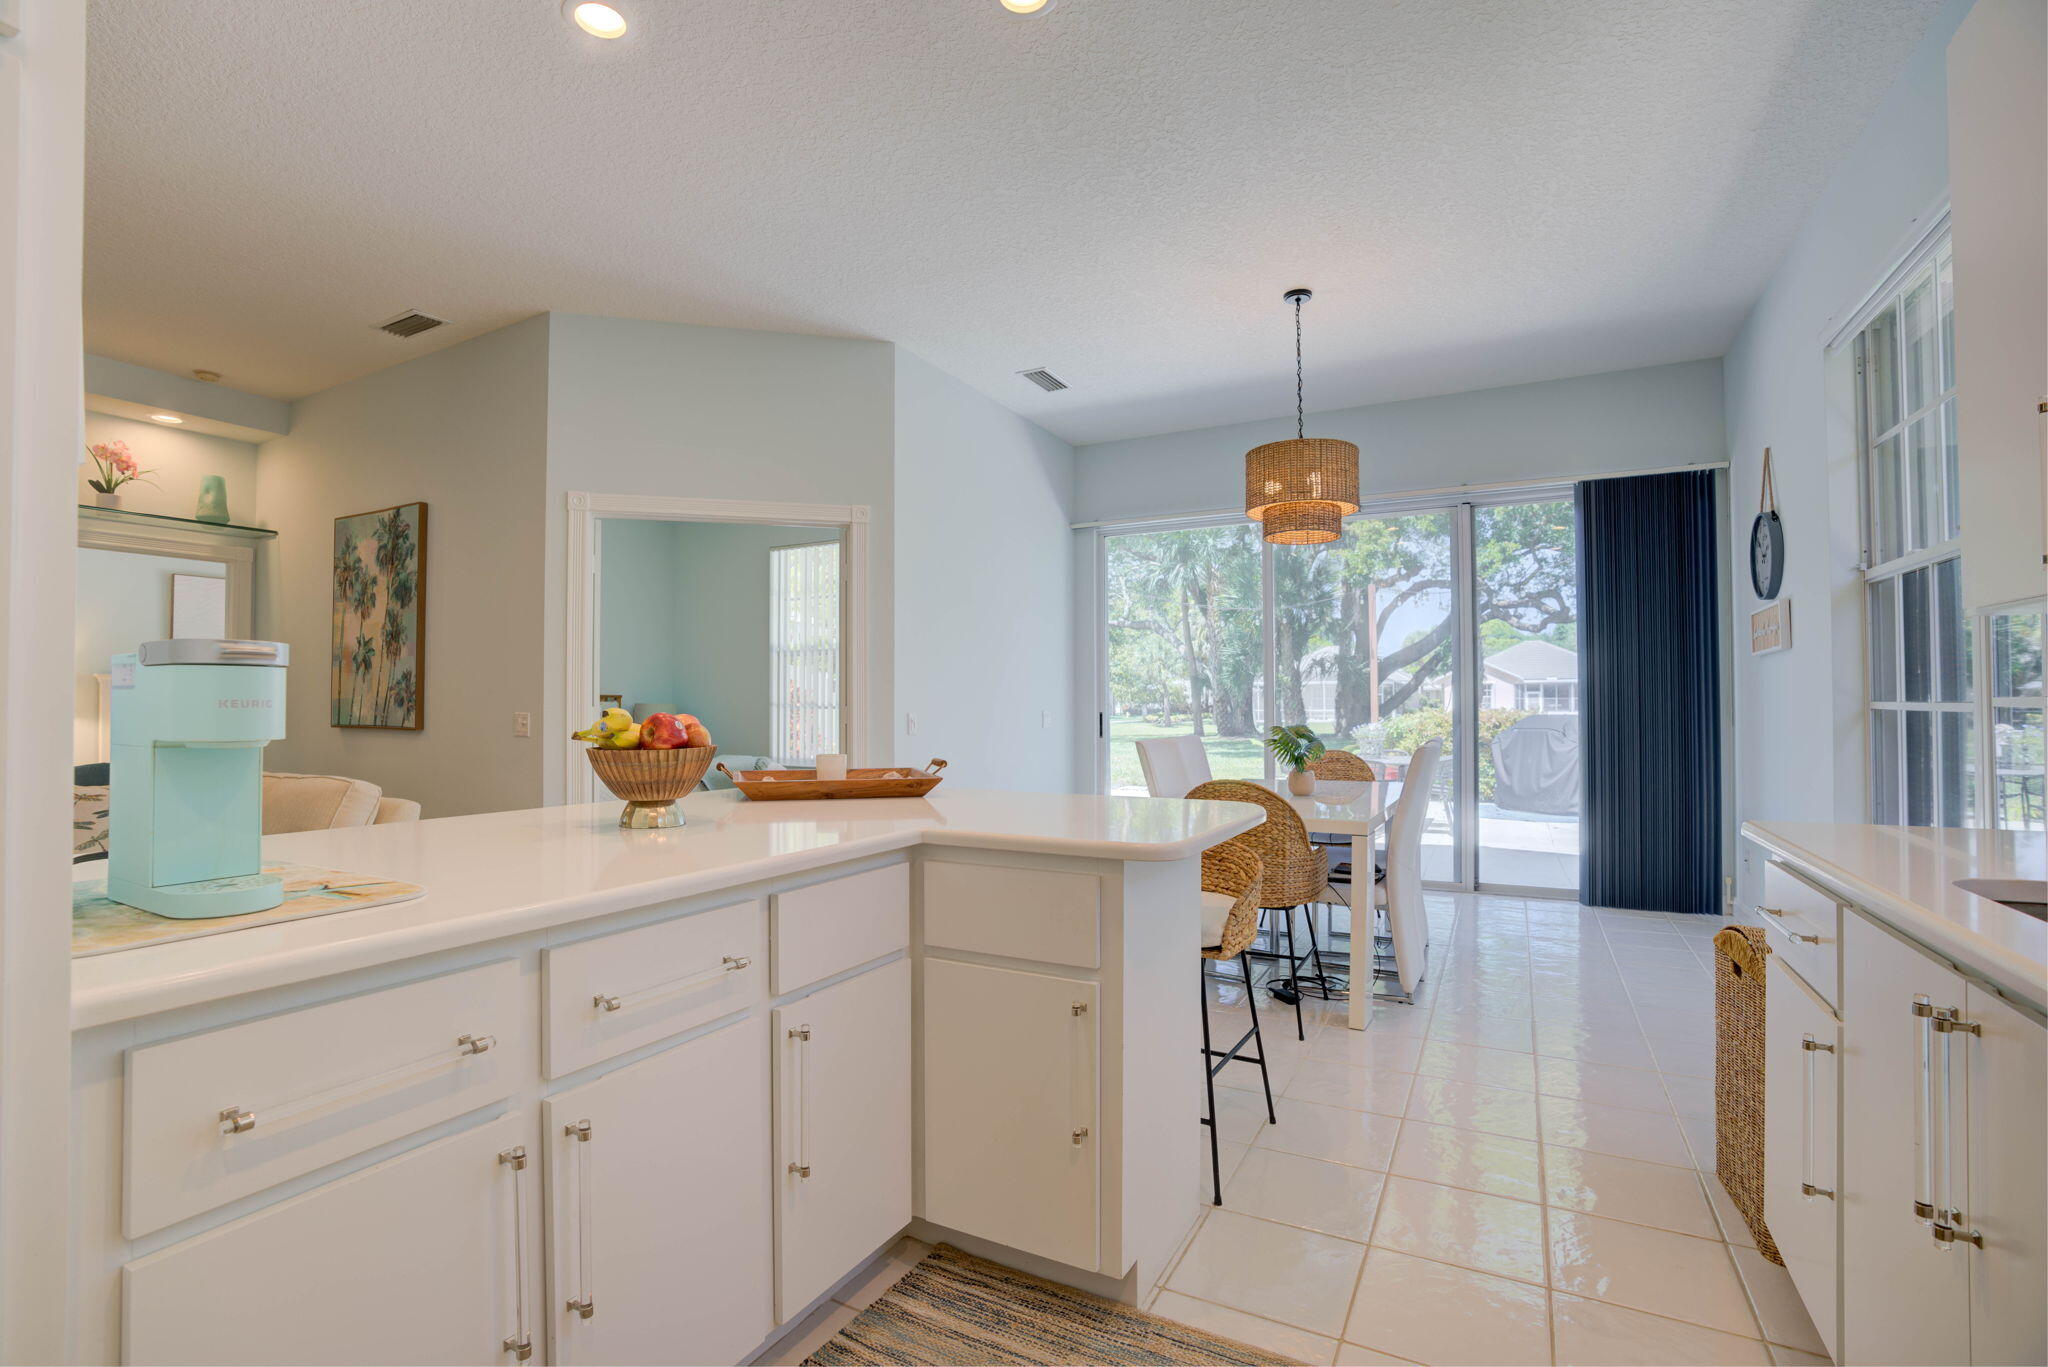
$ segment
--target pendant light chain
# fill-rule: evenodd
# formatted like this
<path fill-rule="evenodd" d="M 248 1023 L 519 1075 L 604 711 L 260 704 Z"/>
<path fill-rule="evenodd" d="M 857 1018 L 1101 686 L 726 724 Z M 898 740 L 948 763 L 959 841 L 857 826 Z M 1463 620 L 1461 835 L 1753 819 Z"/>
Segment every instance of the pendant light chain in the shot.
<path fill-rule="evenodd" d="M 1303 438 L 1305 430 L 1303 399 L 1302 320 L 1302 309 L 1303 299 L 1297 295 L 1294 300 L 1295 312 L 1297 391 L 1297 441 Z"/>

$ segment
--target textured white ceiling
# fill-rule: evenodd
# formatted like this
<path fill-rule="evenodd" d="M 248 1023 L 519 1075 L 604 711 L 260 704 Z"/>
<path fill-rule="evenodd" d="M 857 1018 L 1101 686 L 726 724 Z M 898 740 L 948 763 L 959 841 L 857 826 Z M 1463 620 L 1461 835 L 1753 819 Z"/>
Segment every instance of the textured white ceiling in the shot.
<path fill-rule="evenodd" d="M 617 0 L 634 25 L 628 40 L 603 44 L 569 27 L 554 0 L 91 0 L 87 308 L 91 351 L 176 373 L 202 366 L 259 395 L 297 397 L 546 309 L 893 340 L 1073 441 L 1091 441 L 1271 416 L 1293 407 L 1287 286 L 1308 284 L 1309 406 L 1326 408 L 1721 354 L 1821 186 L 1931 19 L 1939 0 L 1066 0 L 1049 16 L 1018 20 L 990 0 Z M 415 306 L 451 323 L 411 343 L 383 337 L 371 325 Z M 1046 396 L 1013 373 L 1042 364 L 1073 386 Z"/>

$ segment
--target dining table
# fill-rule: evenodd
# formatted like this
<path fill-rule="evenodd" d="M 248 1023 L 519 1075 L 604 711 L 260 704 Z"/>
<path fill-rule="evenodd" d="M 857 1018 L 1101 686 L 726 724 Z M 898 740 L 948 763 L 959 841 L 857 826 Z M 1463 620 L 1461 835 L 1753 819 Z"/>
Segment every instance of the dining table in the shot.
<path fill-rule="evenodd" d="M 1351 972 L 1353 987 L 1348 1000 L 1348 1026 L 1355 1030 L 1364 1029 L 1373 976 L 1372 852 L 1378 832 L 1386 826 L 1402 785 L 1398 780 L 1319 780 L 1307 796 L 1291 793 L 1284 780 L 1268 785 L 1294 809 L 1312 835 L 1348 837 L 1348 844 L 1331 847 L 1331 865 L 1349 861 L 1354 868 L 1354 889 L 1364 889 L 1363 900 L 1354 904 L 1351 944 Z M 1402 945 L 1395 944 L 1397 972 L 1401 967 Z M 1357 988 L 1362 968 L 1365 990 Z M 1402 973 L 1405 988 L 1409 976 Z"/>

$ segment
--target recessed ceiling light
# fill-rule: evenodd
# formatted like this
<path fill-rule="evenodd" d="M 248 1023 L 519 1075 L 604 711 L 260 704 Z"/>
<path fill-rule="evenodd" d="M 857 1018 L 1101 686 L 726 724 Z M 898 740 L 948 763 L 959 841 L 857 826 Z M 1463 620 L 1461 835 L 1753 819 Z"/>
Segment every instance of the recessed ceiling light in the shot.
<path fill-rule="evenodd" d="M 1058 0 L 998 0 L 1002 7 L 1010 13 L 1021 15 L 1049 14 L 1055 7 Z"/>
<path fill-rule="evenodd" d="M 584 32 L 600 39 L 617 39 L 627 32 L 627 21 L 621 12 L 612 5 L 595 0 L 564 0 L 563 13 Z"/>
<path fill-rule="evenodd" d="M 155 413 L 150 415 L 151 420 L 158 423 L 170 425 L 182 425 L 186 420 L 178 415 L 167 413 Z"/>

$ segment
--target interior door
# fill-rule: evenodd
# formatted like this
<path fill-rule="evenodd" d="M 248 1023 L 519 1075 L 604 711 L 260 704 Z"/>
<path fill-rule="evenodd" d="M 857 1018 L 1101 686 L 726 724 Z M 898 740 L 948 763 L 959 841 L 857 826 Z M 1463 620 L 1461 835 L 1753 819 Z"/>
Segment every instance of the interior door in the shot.
<path fill-rule="evenodd" d="M 924 964 L 924 1182 L 922 1215 L 935 1223 L 1081 1268 L 1096 1268 L 1099 1255 L 1099 1135 L 1097 1043 L 1098 986 L 1094 982 L 930 958 Z"/>
<path fill-rule="evenodd" d="M 777 1100 L 774 1175 L 779 1223 L 777 1313 L 780 1320 L 791 1318 L 872 1253 L 901 1233 L 911 1220 L 911 971 L 908 959 L 899 959 L 802 998 L 773 1012 Z"/>
<path fill-rule="evenodd" d="M 2044 1089 L 2048 1089 L 2048 1030 L 1984 988 L 1972 984 L 1965 988 L 1964 1016 L 1982 1033 L 1953 1035 L 1968 1062 L 1967 1165 L 1963 1228 L 1982 1237 L 1982 1249 L 1969 1245 L 1971 1361 L 1979 1363 L 2040 1363 L 2048 1357 L 2048 1186 L 2048 1167 L 2042 1160 Z"/>
<path fill-rule="evenodd" d="M 530 1116 L 513 1115 L 415 1149 L 131 1263 L 123 1269 L 125 1361 L 158 1364 L 392 1363 L 509 1364 L 518 1361 L 506 1342 L 539 1333 L 524 1317 L 535 1300 L 538 1224 L 532 1217 L 539 1167 L 500 1160 L 530 1144 Z"/>
<path fill-rule="evenodd" d="M 1769 1229 L 1809 1313 L 1831 1354 L 1837 1349 L 1839 1325 L 1839 1238 L 1838 1197 L 1841 1181 L 1838 1140 L 1840 1025 L 1825 1004 L 1775 955 L 1770 961 L 1765 1065 L 1766 1091 L 1765 1215 Z"/>
<path fill-rule="evenodd" d="M 752 1016 L 550 1098 L 543 1109 L 552 1202 L 549 1303 L 555 1361 L 563 1364 L 709 1363 L 738 1361 L 773 1330 L 767 1022 Z"/>
<path fill-rule="evenodd" d="M 1929 1222 L 1915 1211 L 1916 1200 L 1930 1208 L 1939 1200 L 1944 1178 L 1944 1133 L 1963 1134 L 1962 1120 L 1945 1127 L 1940 1049 L 1928 1015 L 1915 1015 L 1916 1002 L 1941 1009 L 1963 1006 L 1963 983 L 1953 972 L 1853 912 L 1843 917 L 1842 1165 L 1841 1204 L 1843 1290 L 1840 1359 L 1849 1362 L 1949 1363 L 1969 1360 L 1969 1262 L 1956 1245 L 1938 1243 Z M 1966 1095 L 1966 1079 L 1956 1077 L 1948 1094 L 1959 1100 Z"/>

